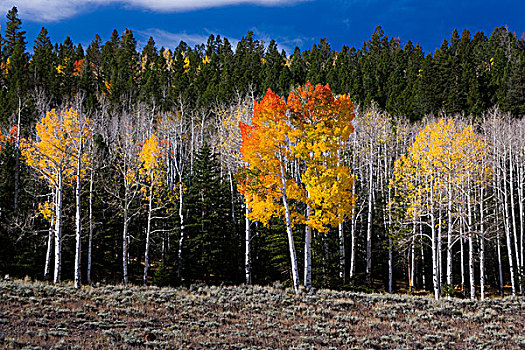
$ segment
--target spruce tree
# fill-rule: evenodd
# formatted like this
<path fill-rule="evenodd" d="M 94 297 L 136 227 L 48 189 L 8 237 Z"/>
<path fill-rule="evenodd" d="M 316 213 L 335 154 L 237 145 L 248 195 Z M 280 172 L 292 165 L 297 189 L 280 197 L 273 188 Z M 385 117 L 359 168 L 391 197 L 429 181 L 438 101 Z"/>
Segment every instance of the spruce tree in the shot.
<path fill-rule="evenodd" d="M 205 144 L 199 151 L 196 157 L 188 191 L 186 207 L 188 208 L 188 222 L 187 227 L 189 236 L 186 247 L 190 251 L 185 255 L 188 261 L 184 264 L 190 269 L 185 275 L 194 280 L 204 280 L 211 281 L 224 280 L 231 281 L 235 279 L 241 266 L 240 257 L 240 239 L 231 221 L 231 211 L 230 194 L 227 182 L 221 178 L 218 161 L 209 146 Z"/>

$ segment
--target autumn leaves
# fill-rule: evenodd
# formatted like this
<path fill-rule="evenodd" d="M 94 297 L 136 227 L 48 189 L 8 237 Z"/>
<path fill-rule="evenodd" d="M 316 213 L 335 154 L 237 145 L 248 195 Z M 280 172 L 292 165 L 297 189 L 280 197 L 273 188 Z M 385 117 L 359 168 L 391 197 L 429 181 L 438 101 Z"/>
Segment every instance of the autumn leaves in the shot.
<path fill-rule="evenodd" d="M 294 288 L 298 290 L 299 282 L 292 228 L 294 224 L 306 224 L 308 237 L 311 228 L 324 232 L 344 221 L 346 215 L 350 214 L 355 201 L 352 189 L 354 178 L 349 169 L 342 161 L 341 154 L 345 143 L 353 129 L 351 122 L 354 117 L 354 107 L 348 96 L 334 98 L 329 87 L 319 85 L 315 87 L 309 84 L 291 92 L 287 101 L 269 90 L 261 102 L 255 104 L 252 125 L 240 123 L 242 142 L 240 149 L 244 161 L 248 165 L 238 174 L 239 190 L 244 196 L 249 209 L 249 218 L 267 224 L 272 217 L 284 218 L 286 225 L 291 259 Z M 305 256 L 305 287 L 309 288 L 309 258 Z M 309 254 L 311 247 L 305 246 L 305 254 Z"/>

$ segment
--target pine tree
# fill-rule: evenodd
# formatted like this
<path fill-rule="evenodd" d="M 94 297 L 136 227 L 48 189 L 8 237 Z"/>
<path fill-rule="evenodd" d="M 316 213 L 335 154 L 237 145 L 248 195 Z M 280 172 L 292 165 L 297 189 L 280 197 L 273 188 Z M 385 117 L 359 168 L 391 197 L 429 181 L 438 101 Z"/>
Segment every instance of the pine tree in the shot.
<path fill-rule="evenodd" d="M 188 272 L 192 279 L 212 281 L 226 280 L 231 281 L 237 278 L 238 273 L 242 265 L 240 251 L 240 239 L 231 221 L 231 208 L 228 184 L 221 178 L 218 161 L 209 146 L 205 144 L 199 151 L 196 157 L 188 191 L 186 206 L 189 212 L 187 226 L 189 237 L 187 245 L 189 251 L 186 255 Z"/>

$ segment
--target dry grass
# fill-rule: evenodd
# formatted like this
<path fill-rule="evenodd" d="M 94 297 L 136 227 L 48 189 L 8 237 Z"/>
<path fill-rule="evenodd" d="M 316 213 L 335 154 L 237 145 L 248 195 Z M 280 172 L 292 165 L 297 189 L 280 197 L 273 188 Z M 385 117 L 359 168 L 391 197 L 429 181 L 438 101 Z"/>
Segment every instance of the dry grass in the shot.
<path fill-rule="evenodd" d="M 187 289 L 108 286 L 76 290 L 70 285 L 54 285 L 18 281 L 0 282 L 0 348 L 108 349 L 113 348 L 270 349 L 368 348 L 373 349 L 448 349 L 497 348 L 514 349 L 525 348 L 525 299 L 498 299 L 485 301 L 447 300 L 436 302 L 430 298 L 328 291 L 323 290 L 310 294 L 295 295 L 292 291 L 265 287 L 215 287 L 197 286 Z"/>

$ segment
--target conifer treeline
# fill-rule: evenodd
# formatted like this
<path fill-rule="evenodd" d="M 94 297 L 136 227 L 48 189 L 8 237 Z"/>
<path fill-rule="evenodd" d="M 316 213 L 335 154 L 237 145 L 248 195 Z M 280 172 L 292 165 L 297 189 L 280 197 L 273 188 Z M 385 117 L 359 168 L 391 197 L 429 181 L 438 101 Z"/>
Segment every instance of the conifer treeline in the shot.
<path fill-rule="evenodd" d="M 361 49 L 343 47 L 340 52 L 333 51 L 325 39 L 304 52 L 297 47 L 292 55 L 279 51 L 273 39 L 267 46 L 248 32 L 234 48 L 227 39 L 211 35 L 206 44 L 190 47 L 182 41 L 176 48 L 157 48 L 153 38 L 140 50 L 132 31 L 115 32 L 105 44 L 98 35 L 86 49 L 67 38 L 62 44 L 53 44 L 44 27 L 36 38 L 31 55 L 15 7 L 7 15 L 7 24 L 0 43 L 0 273 L 44 278 L 44 266 L 51 235 L 50 224 L 42 215 L 38 205 L 53 198 L 45 184 L 25 165 L 17 147 L 21 137 L 34 138 L 35 123 L 50 109 L 72 107 L 94 122 L 93 139 L 88 147 L 92 161 L 89 176 L 83 177 L 82 208 L 83 218 L 82 281 L 123 281 L 122 254 L 129 266 L 129 280 L 134 283 L 142 282 L 148 209 L 138 188 L 128 188 L 123 168 L 148 137 L 155 132 L 169 149 L 165 176 L 171 198 L 160 219 L 153 219 L 149 261 L 152 269 L 148 281 L 161 284 L 197 281 L 245 282 L 243 268 L 250 268 L 251 282 L 260 283 L 289 279 L 287 244 L 283 224 L 276 219 L 268 228 L 251 222 L 251 236 L 246 243 L 243 199 L 236 190 L 234 175 L 239 164 L 236 130 L 238 121 L 250 121 L 254 99 L 260 99 L 269 88 L 281 96 L 306 82 L 328 84 L 336 95 L 347 93 L 360 109 L 356 122 L 356 135 L 348 146 L 347 160 L 358 178 L 355 189 L 359 199 L 354 214 L 337 234 L 334 229 L 327 235 L 315 234 L 312 244 L 314 286 L 339 287 L 345 283 L 374 285 L 381 278 L 389 291 L 393 280 L 411 278 L 411 286 L 430 288 L 429 250 L 425 242 L 399 243 L 387 228 L 387 185 L 395 156 L 401 155 L 421 126 L 407 125 L 404 120 L 417 121 L 430 114 L 462 114 L 472 116 L 470 121 L 479 126 L 495 105 L 515 118 L 525 115 L 525 41 L 501 26 L 490 35 L 454 32 L 433 54 L 424 55 L 422 48 L 409 42 L 401 48 L 399 39 L 386 37 L 379 26 Z M 75 208 L 74 186 L 64 186 L 62 279 L 73 279 Z M 500 288 L 499 278 L 509 280 L 505 257 L 499 257 L 500 244 L 498 235 L 497 251 L 492 241 L 487 254 L 487 284 Z M 127 227 L 126 250 L 123 254 L 122 226 Z M 250 246 L 251 258 L 243 263 L 244 248 Z M 301 228 L 296 228 L 296 244 L 302 246 Z M 456 244 L 454 269 L 459 271 Z M 494 271 L 499 264 L 505 272 Z M 495 231 L 504 223 L 497 221 Z M 420 258 L 414 258 L 417 247 Z"/>
<path fill-rule="evenodd" d="M 2 38 L 1 65 L 0 121 L 3 128 L 12 125 L 20 103 L 24 110 L 22 114 L 28 120 L 34 119 L 36 106 L 57 107 L 80 92 L 86 95 L 85 103 L 88 108 L 99 108 L 96 94 L 105 94 L 115 107 L 128 110 L 131 104 L 140 101 L 153 105 L 159 110 L 171 110 L 181 95 L 190 100 L 193 106 L 204 107 L 218 103 L 228 103 L 236 94 L 253 93 L 255 98 L 260 98 L 268 88 L 281 95 L 285 95 L 292 89 L 309 81 L 313 84 L 329 84 L 335 94 L 348 93 L 355 104 L 365 107 L 375 102 L 380 108 L 394 115 L 408 116 L 412 120 L 419 120 L 426 114 L 443 112 L 478 116 L 495 105 L 515 116 L 525 114 L 525 37 L 519 39 L 504 27 L 496 28 L 488 38 L 482 31 L 472 36 L 466 29 L 461 35 L 455 30 L 450 38 L 432 53 L 425 54 L 420 46 L 409 41 L 403 46 L 398 38 L 388 38 L 380 27 L 376 28 L 370 39 L 359 48 L 343 46 L 340 51 L 333 50 L 325 38 L 305 52 L 296 47 L 293 53 L 279 52 L 276 42 L 272 40 L 266 45 L 249 32 L 233 47 L 227 38 L 211 35 L 206 43 L 192 47 L 182 42 L 175 48 L 157 48 L 152 37 L 143 48 L 139 48 L 132 31 L 127 29 L 123 33 L 113 32 L 109 41 L 105 42 L 97 35 L 87 48 L 74 44 L 68 36 L 63 43 L 53 43 L 46 29 L 42 29 L 33 44 L 33 53 L 29 55 L 25 36 L 15 8 L 8 13 L 6 28 Z"/>

